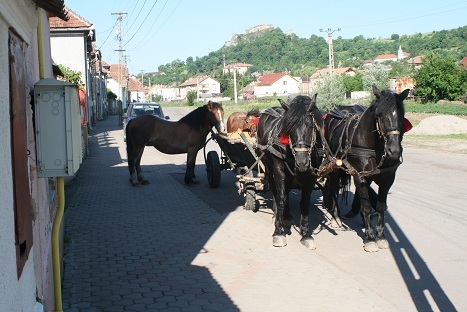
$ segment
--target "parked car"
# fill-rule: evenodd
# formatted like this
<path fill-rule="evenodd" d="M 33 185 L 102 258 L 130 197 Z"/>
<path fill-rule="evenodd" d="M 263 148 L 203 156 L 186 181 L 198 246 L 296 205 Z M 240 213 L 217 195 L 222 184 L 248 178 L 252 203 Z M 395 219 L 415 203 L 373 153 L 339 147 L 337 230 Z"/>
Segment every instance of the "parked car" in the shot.
<path fill-rule="evenodd" d="M 131 120 L 140 116 L 147 115 L 152 115 L 158 117 L 162 119 L 169 120 L 170 118 L 169 116 L 165 116 L 162 108 L 160 104 L 148 102 L 134 102 L 129 104 L 126 113 L 123 114 L 123 137 L 126 142 L 126 126 Z"/>

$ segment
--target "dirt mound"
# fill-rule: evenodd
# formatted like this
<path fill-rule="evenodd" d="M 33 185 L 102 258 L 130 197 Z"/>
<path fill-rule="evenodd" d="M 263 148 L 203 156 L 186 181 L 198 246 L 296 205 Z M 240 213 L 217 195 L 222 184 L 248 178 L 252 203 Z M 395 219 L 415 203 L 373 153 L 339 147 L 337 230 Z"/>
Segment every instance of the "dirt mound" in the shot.
<path fill-rule="evenodd" d="M 408 132 L 407 131 L 406 135 L 443 135 L 456 134 L 467 133 L 467 120 L 465 119 L 454 116 L 440 115 L 438 116 L 434 116 L 421 120 L 419 124 Z"/>

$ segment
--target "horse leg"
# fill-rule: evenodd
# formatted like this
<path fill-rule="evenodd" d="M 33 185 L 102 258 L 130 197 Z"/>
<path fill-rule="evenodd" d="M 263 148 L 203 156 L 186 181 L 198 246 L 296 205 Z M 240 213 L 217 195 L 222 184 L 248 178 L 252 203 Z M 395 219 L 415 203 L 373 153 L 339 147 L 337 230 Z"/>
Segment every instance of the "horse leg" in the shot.
<path fill-rule="evenodd" d="M 290 189 L 286 189 L 285 191 L 284 198 L 284 223 L 284 229 L 288 229 L 287 230 L 290 234 L 290 231 L 291 227 L 295 225 L 295 223 L 290 211 L 290 206 L 289 199 Z"/>
<path fill-rule="evenodd" d="M 377 220 L 376 229 L 376 241 L 379 249 L 389 249 L 389 244 L 384 234 L 384 216 L 387 209 L 387 197 L 389 190 L 392 185 L 395 178 L 395 173 L 393 179 L 389 178 L 385 184 L 379 185 L 378 196 L 378 200 L 375 208 L 378 216 Z"/>
<path fill-rule="evenodd" d="M 278 247 L 283 247 L 287 245 L 286 241 L 286 237 L 284 229 L 284 213 L 286 202 L 285 189 L 284 184 L 285 176 L 283 170 L 274 170 L 274 176 L 275 190 L 274 195 L 273 193 L 276 208 L 275 219 L 275 230 L 273 234 L 273 246 Z"/>
<path fill-rule="evenodd" d="M 184 180 L 185 184 L 188 185 L 198 184 L 200 182 L 196 179 L 194 171 L 197 153 L 198 151 L 189 150 L 187 154 L 187 163 L 186 172 Z"/>
<path fill-rule="evenodd" d="M 300 227 L 301 241 L 300 239 L 301 244 L 308 248 L 312 250 L 317 249 L 309 227 L 309 220 L 310 200 L 311 194 L 314 186 L 314 182 L 312 186 L 304 186 L 301 191 L 300 208 L 301 212 Z"/>
<path fill-rule="evenodd" d="M 340 210 L 338 201 L 339 189 L 339 178 L 337 173 L 333 172 L 328 175 L 323 190 L 322 189 L 324 205 L 326 209 L 331 215 L 330 221 L 332 228 L 341 228 L 343 223 L 340 217 Z"/>
<path fill-rule="evenodd" d="M 364 250 L 368 252 L 375 252 L 379 250 L 377 245 L 375 241 L 375 237 L 371 223 L 371 209 L 372 209 L 369 198 L 368 188 L 369 186 L 367 182 L 360 182 L 358 178 L 356 178 L 355 181 L 360 198 L 361 202 L 361 211 L 363 215 L 363 218 L 365 230 Z"/>
<path fill-rule="evenodd" d="M 133 148 L 133 150 L 129 153 L 128 154 L 128 168 L 129 166 L 130 175 L 129 180 L 132 186 L 135 186 L 139 184 L 139 178 L 141 169 L 139 164 L 140 164 L 142 153 L 144 149 L 144 146 L 143 149 L 137 149 Z M 135 168 L 136 170 L 136 178 L 135 175 Z"/>
<path fill-rule="evenodd" d="M 140 164 L 141 162 L 142 155 L 144 151 L 144 145 L 139 152 L 136 160 L 136 170 L 138 182 L 139 182 L 143 185 L 149 184 L 149 181 L 143 176 L 141 166 Z"/>

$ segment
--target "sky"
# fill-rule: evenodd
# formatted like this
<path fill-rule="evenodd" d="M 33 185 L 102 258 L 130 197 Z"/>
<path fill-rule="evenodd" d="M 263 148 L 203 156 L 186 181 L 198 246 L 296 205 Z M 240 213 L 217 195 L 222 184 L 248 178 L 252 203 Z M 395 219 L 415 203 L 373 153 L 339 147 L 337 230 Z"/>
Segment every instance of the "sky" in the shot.
<path fill-rule="evenodd" d="M 121 27 L 123 55 L 126 55 L 127 63 L 130 73 L 136 75 L 142 72 L 157 72 L 159 67 L 178 59 L 185 62 L 188 57 L 202 57 L 220 49 L 235 34 L 243 34 L 248 29 L 261 23 L 268 24 L 285 32 L 291 30 L 300 38 L 308 38 L 312 35 L 328 37 L 327 29 L 331 30 L 333 38 L 341 37 L 347 39 L 362 35 L 366 38 L 390 38 L 391 34 L 408 35 L 458 28 L 467 25 L 467 1 L 451 0 L 435 0 L 413 1 L 408 0 L 376 1 L 361 0 L 357 1 L 341 0 L 316 1 L 310 0 L 258 1 L 166 0 L 65 0 L 65 5 L 95 26 L 96 34 L 96 45 L 102 52 L 103 60 L 110 64 L 119 64 L 117 32 L 117 13 L 123 13 Z"/>

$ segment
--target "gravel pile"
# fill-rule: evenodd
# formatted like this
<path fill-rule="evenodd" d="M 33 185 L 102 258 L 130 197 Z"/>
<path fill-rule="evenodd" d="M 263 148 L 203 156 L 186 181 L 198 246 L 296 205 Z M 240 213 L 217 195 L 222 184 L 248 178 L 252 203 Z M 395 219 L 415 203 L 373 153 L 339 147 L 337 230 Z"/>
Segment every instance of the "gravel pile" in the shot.
<path fill-rule="evenodd" d="M 458 134 L 467 133 L 467 119 L 465 119 L 453 116 L 439 115 L 440 116 L 435 116 L 424 119 L 415 127 L 405 134 L 407 135 L 441 135 Z"/>

